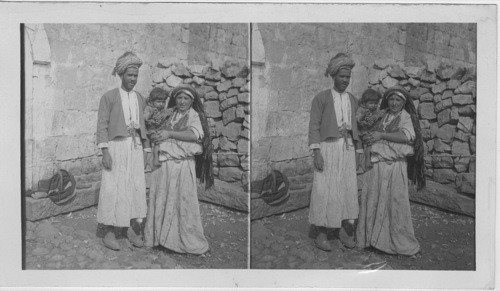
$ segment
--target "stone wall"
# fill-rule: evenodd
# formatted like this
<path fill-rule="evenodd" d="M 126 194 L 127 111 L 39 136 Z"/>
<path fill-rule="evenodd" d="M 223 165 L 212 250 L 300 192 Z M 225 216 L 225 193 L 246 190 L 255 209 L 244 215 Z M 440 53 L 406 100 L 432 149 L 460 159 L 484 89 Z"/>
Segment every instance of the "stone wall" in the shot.
<path fill-rule="evenodd" d="M 308 188 L 312 180 L 312 161 L 307 144 L 307 134 L 311 101 L 315 94 L 333 85 L 332 80 L 323 75 L 330 58 L 339 52 L 349 52 L 356 62 L 348 90 L 359 98 L 364 90 L 372 86 L 387 86 L 401 82 L 411 90 L 421 87 L 423 99 L 421 112 L 425 118 L 422 122 L 426 127 L 425 134 L 431 125 L 452 136 L 445 143 L 449 148 L 436 150 L 436 145 L 428 142 L 428 154 L 467 154 L 466 145 L 473 156 L 471 147 L 475 140 L 471 131 L 470 137 L 463 137 L 464 130 L 458 129 L 460 122 L 474 123 L 476 113 L 467 111 L 473 110 L 475 101 L 471 92 L 464 94 L 454 90 L 467 81 L 460 78 L 451 79 L 441 68 L 452 68 L 453 74 L 459 69 L 475 71 L 476 57 L 476 24 L 418 24 L 339 23 L 319 24 L 295 23 L 291 24 L 254 24 L 252 33 L 252 181 L 258 181 L 266 176 L 271 168 L 281 170 L 289 177 L 294 191 Z M 475 159 L 465 160 L 454 156 L 449 164 L 427 162 L 428 176 L 438 180 L 445 176 L 451 184 L 452 176 L 459 182 L 472 177 Z M 404 76 L 384 79 L 389 64 L 399 67 Z M 418 68 L 420 77 L 428 80 L 410 80 L 407 71 Z M 425 117 L 425 113 L 434 111 L 431 116 Z M 385 64 L 384 69 L 380 68 L 379 64 Z M 438 105 L 440 98 L 445 102 Z"/>
<path fill-rule="evenodd" d="M 27 189 L 34 188 L 39 180 L 50 177 L 57 168 L 68 169 L 76 176 L 79 188 L 98 188 L 100 179 L 100 154 L 95 144 L 95 135 L 98 105 L 102 94 L 120 84 L 119 78 L 111 76 L 111 72 L 117 58 L 127 50 L 135 51 L 144 62 L 139 72 L 139 79 L 135 89 L 145 96 L 149 94 L 155 77 L 158 59 L 173 58 L 186 65 L 203 66 L 211 65 L 213 61 L 222 65 L 227 59 L 240 64 L 248 62 L 248 24 L 184 24 L 26 24 L 25 29 L 25 68 L 26 72 L 25 121 L 25 140 L 26 144 L 25 161 L 26 176 L 25 185 Z"/>
<path fill-rule="evenodd" d="M 214 60 L 210 66 L 192 65 L 185 65 L 174 58 L 164 58 L 159 60 L 158 64 L 153 70 L 153 86 L 163 88 L 168 92 L 180 84 L 189 84 L 196 89 L 204 103 L 205 109 L 210 127 L 213 147 L 214 173 L 215 177 L 229 183 L 237 182 L 241 186 L 247 186 L 249 175 L 249 139 L 250 117 L 249 70 L 247 65 L 233 61 L 227 61 L 223 63 Z"/>

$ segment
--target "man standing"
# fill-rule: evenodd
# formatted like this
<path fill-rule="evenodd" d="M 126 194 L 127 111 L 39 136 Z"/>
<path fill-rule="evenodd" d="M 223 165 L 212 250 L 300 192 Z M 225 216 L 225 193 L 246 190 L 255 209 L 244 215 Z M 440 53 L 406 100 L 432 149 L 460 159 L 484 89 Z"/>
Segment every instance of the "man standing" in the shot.
<path fill-rule="evenodd" d="M 345 54 L 339 53 L 330 60 L 325 75 L 332 77 L 334 84 L 333 88 L 321 92 L 314 97 L 311 108 L 309 130 L 309 147 L 313 152 L 314 166 L 315 170 L 309 212 L 309 222 L 318 228 L 319 234 L 315 240 L 315 245 L 325 251 L 331 251 L 332 247 L 327 237 L 328 230 L 333 229 L 337 231 L 341 242 L 347 247 L 351 248 L 355 247 L 354 236 L 354 222 L 358 215 L 359 209 L 357 195 L 356 159 L 355 152 L 362 152 L 355 116 L 357 108 L 357 102 L 353 95 L 346 92 L 351 76 L 351 71 L 355 64 L 353 60 Z"/>
<path fill-rule="evenodd" d="M 137 82 L 139 68 L 143 63 L 133 52 L 126 52 L 117 61 L 112 73 L 114 75 L 118 74 L 121 80 L 121 86 L 105 93 L 101 98 L 99 107 L 96 138 L 98 146 L 102 151 L 102 178 L 98 205 L 97 222 L 103 224 L 106 228 L 106 234 L 103 240 L 105 246 L 114 250 L 119 250 L 129 245 L 124 238 L 124 229 L 127 229 L 126 236 L 135 247 L 142 247 L 143 243 L 140 233 L 136 233 L 130 226 L 134 219 L 140 224 L 147 213 L 144 166 L 145 152 L 143 152 L 143 145 L 148 145 L 143 114 L 144 100 L 140 94 L 133 89 Z"/>

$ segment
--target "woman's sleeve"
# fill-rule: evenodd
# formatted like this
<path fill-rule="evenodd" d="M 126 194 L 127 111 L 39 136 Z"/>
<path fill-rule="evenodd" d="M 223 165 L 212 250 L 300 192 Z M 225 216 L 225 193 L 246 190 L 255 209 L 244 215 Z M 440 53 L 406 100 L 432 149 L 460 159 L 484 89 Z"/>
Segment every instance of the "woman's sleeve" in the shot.
<path fill-rule="evenodd" d="M 410 115 L 405 111 L 403 111 L 401 115 L 401 120 L 400 127 L 401 131 L 405 134 L 407 138 L 410 142 L 414 140 L 415 136 L 415 133 L 412 121 Z"/>
<path fill-rule="evenodd" d="M 192 110 L 192 113 L 189 119 L 189 122 L 188 127 L 195 135 L 198 141 L 200 141 L 204 136 L 204 134 L 201 122 L 199 115 L 196 111 Z"/>

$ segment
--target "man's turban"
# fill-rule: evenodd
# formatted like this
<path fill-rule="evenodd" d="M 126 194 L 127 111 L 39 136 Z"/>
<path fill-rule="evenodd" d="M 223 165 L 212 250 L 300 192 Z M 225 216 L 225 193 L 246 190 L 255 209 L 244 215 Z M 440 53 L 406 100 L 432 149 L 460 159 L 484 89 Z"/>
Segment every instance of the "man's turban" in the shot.
<path fill-rule="evenodd" d="M 351 70 L 355 65 L 355 64 L 354 60 L 345 54 L 343 53 L 339 53 L 333 57 L 330 61 L 328 65 L 327 69 L 325 73 L 325 76 L 332 76 L 338 73 L 339 70 L 343 68 L 347 68 Z"/>
<path fill-rule="evenodd" d="M 115 76 L 116 74 L 121 75 L 128 69 L 126 68 L 133 67 L 138 68 L 143 64 L 142 60 L 137 57 L 133 52 L 126 52 L 121 56 L 119 57 L 113 70 L 112 75 Z"/>

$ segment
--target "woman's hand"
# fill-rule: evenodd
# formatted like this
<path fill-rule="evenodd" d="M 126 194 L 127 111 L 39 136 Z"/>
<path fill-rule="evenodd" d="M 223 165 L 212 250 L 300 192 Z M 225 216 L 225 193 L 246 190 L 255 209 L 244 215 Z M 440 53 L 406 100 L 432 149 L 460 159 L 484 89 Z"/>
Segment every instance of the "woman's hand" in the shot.
<path fill-rule="evenodd" d="M 324 161 L 320 151 L 318 150 L 314 150 L 314 166 L 317 171 L 322 172 L 323 170 L 324 165 Z"/>
<path fill-rule="evenodd" d="M 383 133 L 381 132 L 375 131 L 369 133 L 364 136 L 363 141 L 367 143 L 368 146 L 372 145 L 378 141 L 382 140 L 383 138 Z"/>
<path fill-rule="evenodd" d="M 157 132 L 151 135 L 151 139 L 154 144 L 158 143 L 167 139 L 170 138 L 170 132 L 165 130 L 164 130 Z"/>
<path fill-rule="evenodd" d="M 103 148 L 102 151 L 103 155 L 102 160 L 102 164 L 105 170 L 111 170 L 112 166 L 112 159 L 109 152 L 107 148 Z"/>

